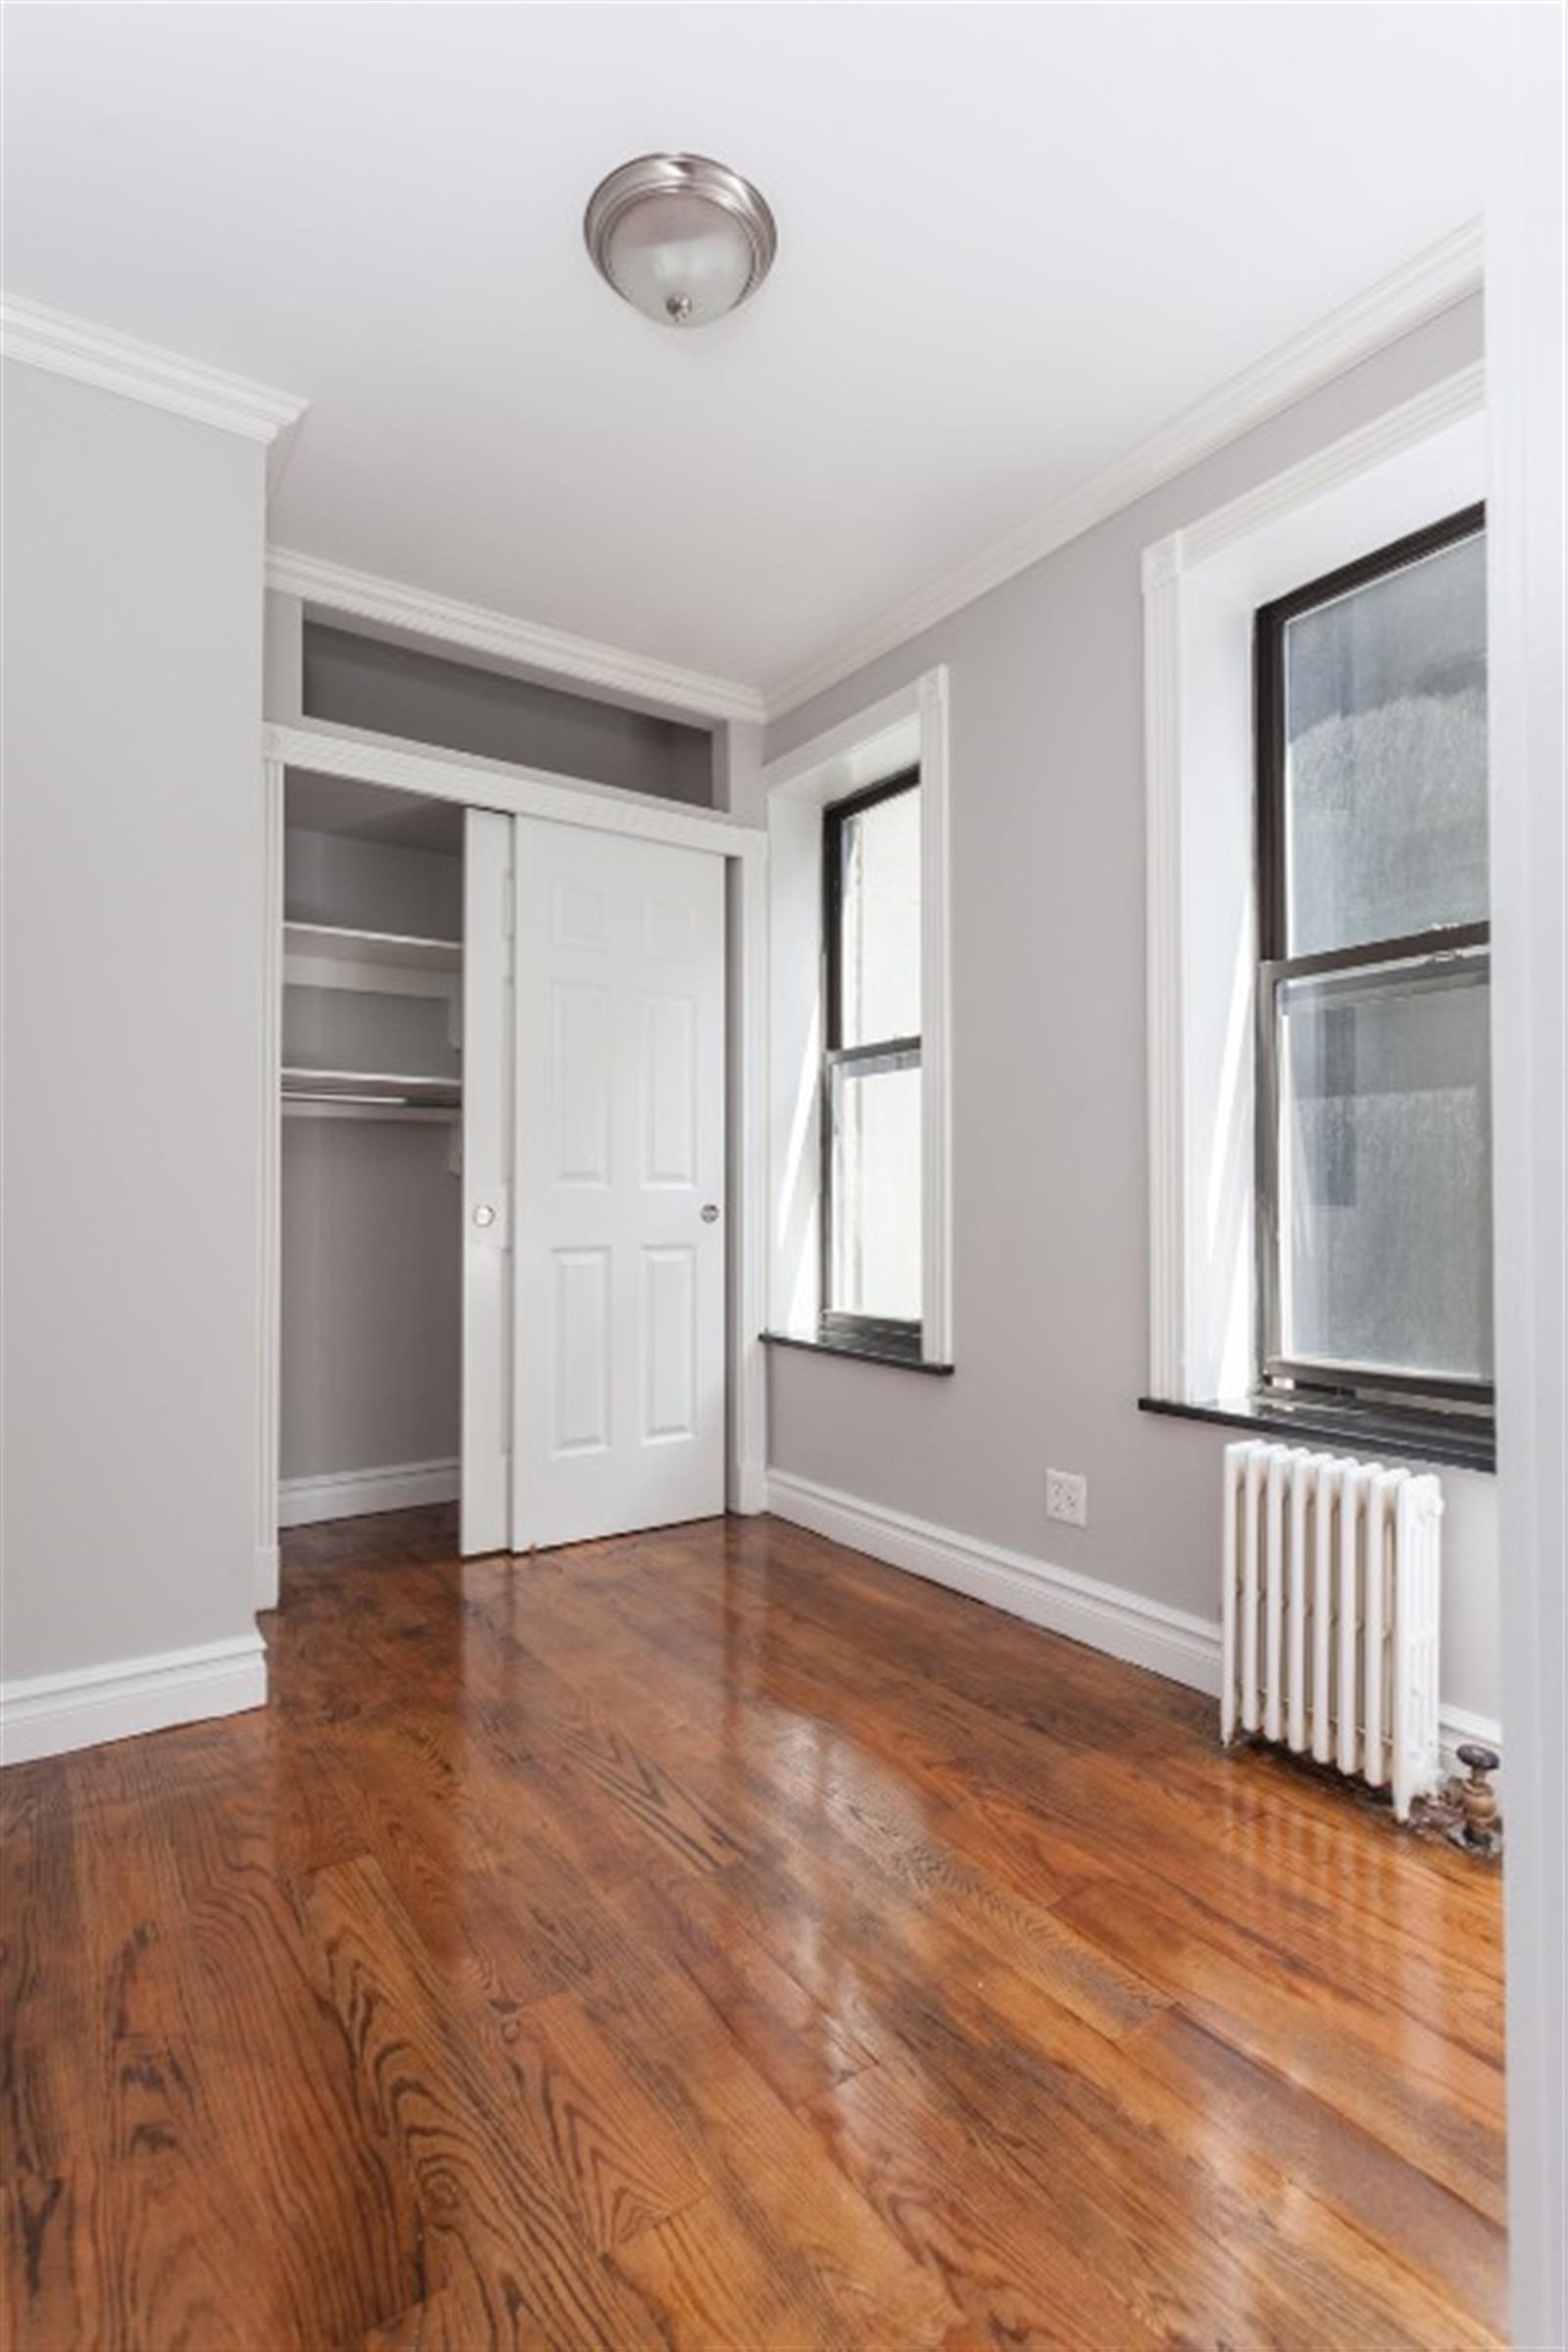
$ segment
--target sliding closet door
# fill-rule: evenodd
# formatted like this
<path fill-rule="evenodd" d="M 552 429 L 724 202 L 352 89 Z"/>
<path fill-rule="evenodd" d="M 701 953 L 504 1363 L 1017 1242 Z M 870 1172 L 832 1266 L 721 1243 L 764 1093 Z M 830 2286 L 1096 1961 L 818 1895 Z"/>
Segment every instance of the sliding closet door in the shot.
<path fill-rule="evenodd" d="M 517 1071 L 514 1161 L 517 1181 L 513 1546 L 555 1544 L 720 1513 L 724 1500 L 724 887 L 720 857 L 538 819 L 518 818 L 515 831 Z"/>
<path fill-rule="evenodd" d="M 466 815 L 465 877 L 463 1187 L 464 1252 L 461 1549 L 466 1555 L 506 1548 L 511 1535 L 513 1371 L 512 1155 L 514 1137 L 514 1064 L 513 952 L 514 882 L 512 817 L 470 808 Z"/>

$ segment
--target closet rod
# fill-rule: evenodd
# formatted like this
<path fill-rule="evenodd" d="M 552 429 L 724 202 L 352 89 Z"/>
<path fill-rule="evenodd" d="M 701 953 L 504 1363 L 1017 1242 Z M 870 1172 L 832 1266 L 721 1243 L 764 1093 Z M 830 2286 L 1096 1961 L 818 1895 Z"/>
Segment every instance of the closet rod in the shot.
<path fill-rule="evenodd" d="M 434 1103 L 388 1096 L 349 1097 L 284 1092 L 280 1100 L 283 1116 L 303 1116 L 452 1122 L 461 1122 L 462 1112 L 459 1103 Z"/>

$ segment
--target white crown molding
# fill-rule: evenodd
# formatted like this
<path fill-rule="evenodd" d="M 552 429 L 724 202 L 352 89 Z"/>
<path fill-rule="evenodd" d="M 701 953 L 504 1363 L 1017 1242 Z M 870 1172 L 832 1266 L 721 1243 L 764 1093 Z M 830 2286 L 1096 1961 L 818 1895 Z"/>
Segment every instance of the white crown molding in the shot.
<path fill-rule="evenodd" d="M 642 704 L 654 704 L 705 719 L 760 722 L 766 714 L 762 695 L 754 687 L 695 671 L 353 568 L 301 552 L 271 546 L 267 561 L 268 585 L 319 611 L 348 614 L 442 644 L 461 647 Z"/>
<path fill-rule="evenodd" d="M 265 1643 L 255 1632 L 226 1641 L 58 1674 L 0 1684 L 0 1763 L 21 1763 L 69 1752 L 90 1745 L 252 1709 L 266 1704 L 268 1685 Z"/>
<path fill-rule="evenodd" d="M 9 293 L 0 293 L 0 356 L 257 441 L 269 449 L 269 479 L 275 480 L 291 436 L 308 404 L 304 399 Z"/>
<path fill-rule="evenodd" d="M 1483 412 L 1486 396 L 1486 365 L 1479 361 L 1445 378 L 1145 551 L 1144 575 L 1146 590 L 1170 575 L 1194 567 L 1286 515 Z"/>
<path fill-rule="evenodd" d="M 934 582 L 766 690 L 767 715 L 777 718 L 934 625 L 1472 293 L 1482 286 L 1483 231 L 1479 221 L 1461 228 L 1229 380 L 1122 458 L 1094 474 L 1033 520 Z"/>
<path fill-rule="evenodd" d="M 1217 1698 L 1222 1675 L 1222 1637 L 1219 1622 L 1167 1606 L 1138 1592 L 850 1495 L 777 1469 L 768 1470 L 767 1508 L 773 1514 L 837 1543 Z M 1440 1705 L 1440 1743 L 1446 1764 L 1451 1766 L 1456 1745 L 1467 1739 L 1501 1747 L 1501 1731 L 1495 1720 L 1445 1703 Z"/>

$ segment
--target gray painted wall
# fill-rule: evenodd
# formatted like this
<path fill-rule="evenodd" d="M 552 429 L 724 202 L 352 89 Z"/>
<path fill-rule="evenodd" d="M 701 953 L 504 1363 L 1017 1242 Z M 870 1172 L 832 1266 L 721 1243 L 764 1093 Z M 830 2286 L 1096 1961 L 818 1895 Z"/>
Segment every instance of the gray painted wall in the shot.
<path fill-rule="evenodd" d="M 303 634 L 302 699 L 305 720 L 317 719 L 706 807 L 713 804 L 713 740 L 707 730 L 516 678 L 470 662 L 448 660 L 349 631 L 307 622 Z"/>
<path fill-rule="evenodd" d="M 450 1123 L 291 1116 L 283 1119 L 281 1148 L 280 1474 L 282 1481 L 453 1459 L 459 1452 L 462 1315 L 462 1193 L 450 1156 L 459 1130 Z M 463 932 L 463 858 L 454 852 L 288 824 L 284 836 L 285 908 L 292 918 L 459 940 Z M 284 985 L 283 1060 L 307 1066 L 460 1075 L 462 1058 L 451 1041 L 449 1006 L 443 999 Z"/>
<path fill-rule="evenodd" d="M 286 920 L 357 929 L 377 929 L 418 937 L 457 940 L 463 935 L 462 860 L 443 852 L 353 838 L 288 823 L 284 834 L 284 904 Z"/>
<path fill-rule="evenodd" d="M 461 1182 L 448 1166 L 453 1128 L 444 1124 L 289 1117 L 283 1121 L 281 1174 L 280 1475 L 284 1480 L 455 1458 L 459 1449 L 462 1260 Z"/>
<path fill-rule="evenodd" d="M 1465 303 L 768 728 L 767 758 L 787 752 L 941 662 L 951 670 L 956 1361 L 950 1382 L 779 1349 L 769 1359 L 771 1457 L 778 1468 L 1211 1617 L 1217 1616 L 1220 1459 L 1227 1433 L 1139 1414 L 1134 1401 L 1147 1385 L 1147 1181 L 1142 549 L 1480 356 L 1480 303 Z M 1495 1502 L 1491 1479 L 1445 1472 L 1448 1502 L 1444 1686 L 1447 1702 L 1488 1714 L 1497 1712 Z M 1091 1525 L 1081 1531 L 1045 1520 L 1046 1464 L 1088 1474 Z"/>
<path fill-rule="evenodd" d="M 66 1671 L 242 1636 L 253 1631 L 263 836 L 258 738 L 261 704 L 264 456 L 259 445 L 14 363 L 5 367 L 4 1335 L 4 1677 Z"/>

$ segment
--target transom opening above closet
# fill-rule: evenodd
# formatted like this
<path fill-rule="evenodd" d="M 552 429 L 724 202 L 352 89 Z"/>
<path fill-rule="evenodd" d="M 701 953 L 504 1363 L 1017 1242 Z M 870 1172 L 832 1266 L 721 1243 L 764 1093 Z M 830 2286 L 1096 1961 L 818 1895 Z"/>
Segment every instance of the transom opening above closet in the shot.
<path fill-rule="evenodd" d="M 461 661 L 307 617 L 303 625 L 303 715 L 307 718 L 703 808 L 714 807 L 714 750 L 712 730 L 663 715 L 570 692 L 469 661 Z"/>

